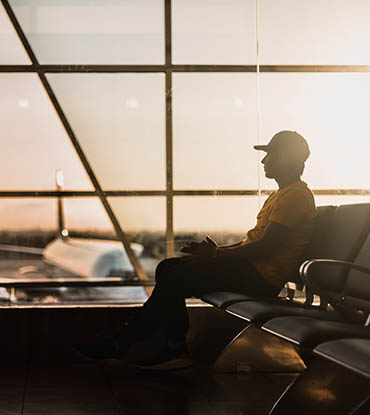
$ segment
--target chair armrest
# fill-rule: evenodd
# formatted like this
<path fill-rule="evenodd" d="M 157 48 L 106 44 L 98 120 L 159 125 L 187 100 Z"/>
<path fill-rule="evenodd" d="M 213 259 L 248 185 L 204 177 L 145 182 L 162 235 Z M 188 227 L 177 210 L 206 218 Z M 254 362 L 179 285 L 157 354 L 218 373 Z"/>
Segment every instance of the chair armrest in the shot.
<path fill-rule="evenodd" d="M 299 269 L 299 273 L 305 283 L 309 283 L 308 278 L 309 280 L 309 270 L 311 266 L 318 263 L 325 265 L 340 265 L 345 268 L 354 269 L 358 271 L 363 272 L 370 275 L 370 268 L 358 265 L 354 263 L 345 261 L 330 259 L 311 259 L 303 262 Z"/>
<path fill-rule="evenodd" d="M 364 317 L 362 311 L 347 303 L 344 296 L 346 282 L 348 278 L 348 273 L 345 277 L 341 291 L 336 293 L 321 286 L 319 282 L 310 280 L 310 269 L 315 264 L 329 265 L 334 265 L 342 267 L 346 269 L 353 269 L 364 273 L 370 276 L 370 268 L 355 264 L 351 262 L 329 259 L 313 259 L 304 262 L 301 266 L 299 271 L 301 276 L 304 281 L 307 288 L 319 294 L 320 298 L 331 304 L 334 309 L 347 321 L 357 323 L 363 323 Z"/>

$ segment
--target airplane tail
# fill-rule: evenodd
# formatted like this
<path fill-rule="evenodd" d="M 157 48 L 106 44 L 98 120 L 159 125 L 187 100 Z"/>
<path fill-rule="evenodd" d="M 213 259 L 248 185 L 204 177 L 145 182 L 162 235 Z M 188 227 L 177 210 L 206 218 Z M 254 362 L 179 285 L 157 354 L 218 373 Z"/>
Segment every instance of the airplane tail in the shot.
<path fill-rule="evenodd" d="M 57 210 L 58 216 L 58 237 L 65 241 L 69 238 L 69 233 L 65 226 L 64 213 L 62 196 L 58 196 L 58 212 Z M 56 182 L 56 187 L 57 191 L 62 191 L 63 189 L 64 182 L 64 178 L 62 170 L 58 170 L 57 169 L 55 178 Z"/>

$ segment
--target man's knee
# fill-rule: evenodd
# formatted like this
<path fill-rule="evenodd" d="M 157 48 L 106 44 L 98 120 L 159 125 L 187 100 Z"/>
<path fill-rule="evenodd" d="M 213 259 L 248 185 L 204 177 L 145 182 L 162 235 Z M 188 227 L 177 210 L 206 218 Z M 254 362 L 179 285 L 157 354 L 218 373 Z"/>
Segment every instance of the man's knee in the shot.
<path fill-rule="evenodd" d="M 173 277 L 178 272 L 181 267 L 183 263 L 181 259 L 179 258 L 169 258 L 162 260 L 158 265 L 156 269 L 155 277 L 157 283 L 161 282 L 162 283 Z"/>

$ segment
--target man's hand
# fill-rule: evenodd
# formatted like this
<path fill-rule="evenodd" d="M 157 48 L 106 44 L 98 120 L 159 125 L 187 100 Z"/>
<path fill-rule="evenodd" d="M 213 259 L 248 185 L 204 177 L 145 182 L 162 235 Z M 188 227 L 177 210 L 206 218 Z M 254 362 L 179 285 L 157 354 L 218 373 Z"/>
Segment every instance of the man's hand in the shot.
<path fill-rule="evenodd" d="M 184 257 L 182 258 L 191 260 L 200 259 L 213 259 L 216 255 L 217 247 L 217 243 L 208 236 L 207 235 L 206 239 L 201 242 L 192 242 L 186 243 L 186 245 L 182 247 L 180 251 L 185 253 L 192 254 L 188 257 Z"/>

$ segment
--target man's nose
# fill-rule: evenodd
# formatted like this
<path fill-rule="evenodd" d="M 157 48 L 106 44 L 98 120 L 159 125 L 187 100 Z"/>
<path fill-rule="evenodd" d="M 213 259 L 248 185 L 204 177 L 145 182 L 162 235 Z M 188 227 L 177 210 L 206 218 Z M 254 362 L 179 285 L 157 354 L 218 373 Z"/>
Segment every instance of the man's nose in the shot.
<path fill-rule="evenodd" d="M 267 156 L 266 154 L 261 161 L 262 164 L 264 164 Z"/>

